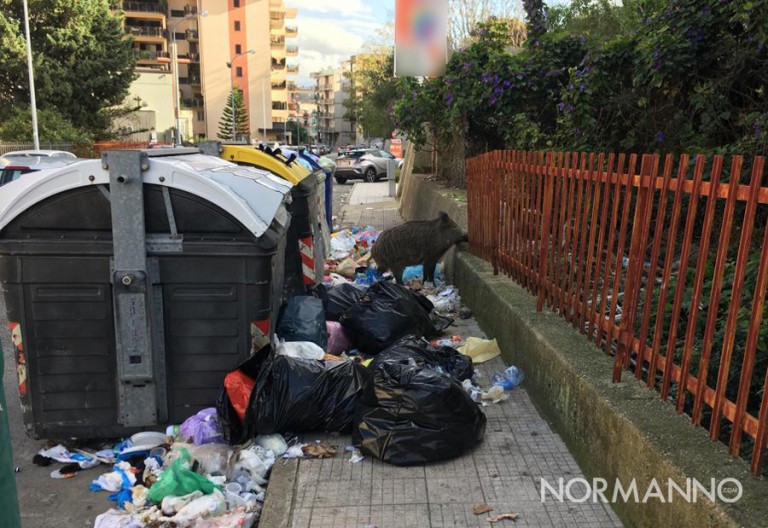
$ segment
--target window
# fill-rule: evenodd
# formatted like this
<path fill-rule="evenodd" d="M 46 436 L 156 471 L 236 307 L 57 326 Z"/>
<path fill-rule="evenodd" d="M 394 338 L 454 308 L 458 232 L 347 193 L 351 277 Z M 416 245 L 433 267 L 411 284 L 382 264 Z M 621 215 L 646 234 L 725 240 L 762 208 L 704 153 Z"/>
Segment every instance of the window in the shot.
<path fill-rule="evenodd" d="M 240 0 L 233 0 L 233 4 L 234 8 L 239 8 L 240 6 Z"/>
<path fill-rule="evenodd" d="M 240 44 L 236 44 L 235 47 L 235 54 L 241 54 L 242 52 L 242 48 Z"/>
<path fill-rule="evenodd" d="M 205 116 L 204 111 L 198 111 L 197 114 L 197 121 L 201 122 L 205 120 Z"/>
<path fill-rule="evenodd" d="M 240 31 L 241 29 L 240 21 L 235 21 L 234 24 L 234 30 L 236 31 Z"/>
<path fill-rule="evenodd" d="M 237 77 L 241 77 L 243 76 L 243 72 L 242 67 L 238 67 L 240 66 L 236 67 L 236 75 Z"/>
<path fill-rule="evenodd" d="M 181 18 L 185 16 L 185 14 L 183 10 L 171 10 L 171 17 L 177 18 Z"/>

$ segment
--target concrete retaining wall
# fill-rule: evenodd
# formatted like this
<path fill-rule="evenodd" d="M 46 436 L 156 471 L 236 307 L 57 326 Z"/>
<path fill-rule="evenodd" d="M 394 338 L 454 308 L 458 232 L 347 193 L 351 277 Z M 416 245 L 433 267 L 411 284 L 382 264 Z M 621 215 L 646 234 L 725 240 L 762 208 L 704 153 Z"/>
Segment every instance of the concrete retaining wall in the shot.
<path fill-rule="evenodd" d="M 505 361 L 522 367 L 526 374 L 525 387 L 542 413 L 563 438 L 588 477 L 607 479 L 610 491 L 618 478 L 626 489 L 635 478 L 641 502 L 615 502 L 614 509 L 626 525 L 658 528 L 670 526 L 712 527 L 717 526 L 768 526 L 768 485 L 765 480 L 752 477 L 745 462 L 731 458 L 723 444 L 710 441 L 705 429 L 693 427 L 687 417 L 677 414 L 673 406 L 660 400 L 658 395 L 626 372 L 621 383 L 611 384 L 612 360 L 558 316 L 548 311 L 536 312 L 534 298 L 508 278 L 494 275 L 489 264 L 466 253 L 448 255 L 450 276 L 460 290 L 463 301 L 471 308 L 484 331 L 499 340 Z M 433 218 L 440 209 L 446 211 L 461 225 L 466 227 L 466 204 L 459 193 L 443 189 L 427 177 L 416 175 L 409 181 L 401 203 L 401 211 L 405 219 Z M 713 502 L 700 494 L 696 503 L 685 502 L 678 494 L 671 503 L 654 497 L 642 504 L 643 496 L 654 477 L 666 498 L 668 478 L 685 488 L 686 479 L 696 479 L 709 489 L 711 480 L 737 479 L 744 490 L 741 499 L 733 504 Z M 554 475 L 552 484 L 561 476 Z"/>

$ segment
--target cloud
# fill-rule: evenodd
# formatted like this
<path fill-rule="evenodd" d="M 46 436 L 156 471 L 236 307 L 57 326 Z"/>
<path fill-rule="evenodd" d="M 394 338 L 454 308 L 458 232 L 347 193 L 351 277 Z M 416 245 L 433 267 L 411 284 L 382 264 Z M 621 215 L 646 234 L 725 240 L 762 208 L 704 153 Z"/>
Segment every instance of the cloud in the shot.
<path fill-rule="evenodd" d="M 338 67 L 341 62 L 350 56 L 365 50 L 367 42 L 376 38 L 378 30 L 388 22 L 384 19 L 378 20 L 372 7 L 361 0 L 287 0 L 286 4 L 299 9 L 297 22 L 300 72 L 296 79 L 299 85 L 313 84 L 310 73 L 329 67 Z"/>

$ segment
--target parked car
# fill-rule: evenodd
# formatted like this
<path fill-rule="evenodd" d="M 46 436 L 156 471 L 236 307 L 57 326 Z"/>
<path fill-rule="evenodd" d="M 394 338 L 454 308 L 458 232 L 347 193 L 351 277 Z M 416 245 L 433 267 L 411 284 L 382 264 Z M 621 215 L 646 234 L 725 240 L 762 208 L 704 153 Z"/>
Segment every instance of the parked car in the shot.
<path fill-rule="evenodd" d="M 387 164 L 389 160 L 398 159 L 389 152 L 379 149 L 359 149 L 357 150 L 352 150 L 337 159 L 337 168 L 335 176 L 336 181 L 340 184 L 345 184 L 348 180 L 361 179 L 367 182 L 374 182 L 387 176 Z"/>
<path fill-rule="evenodd" d="M 19 160 L 34 158 L 45 158 L 68 159 L 76 159 L 76 155 L 68 151 L 54 150 L 22 150 L 18 151 L 14 151 L 3 154 L 1 156 L 7 160 L 15 162 Z"/>
<path fill-rule="evenodd" d="M 63 167 L 79 160 L 75 157 L 57 157 L 53 156 L 45 157 L 35 157 L 13 156 L 9 157 L 7 154 L 0 158 L 0 187 L 16 180 L 26 174 L 32 173 L 44 169 Z"/>

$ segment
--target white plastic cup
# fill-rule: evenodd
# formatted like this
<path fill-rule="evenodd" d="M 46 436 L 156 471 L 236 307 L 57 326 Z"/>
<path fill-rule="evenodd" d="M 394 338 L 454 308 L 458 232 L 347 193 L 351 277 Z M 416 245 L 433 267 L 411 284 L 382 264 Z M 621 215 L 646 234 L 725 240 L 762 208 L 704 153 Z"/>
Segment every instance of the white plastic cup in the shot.
<path fill-rule="evenodd" d="M 236 482 L 230 482 L 226 484 L 225 488 L 226 492 L 232 494 L 236 495 L 240 494 L 243 490 L 243 489 L 240 483 Z"/>

